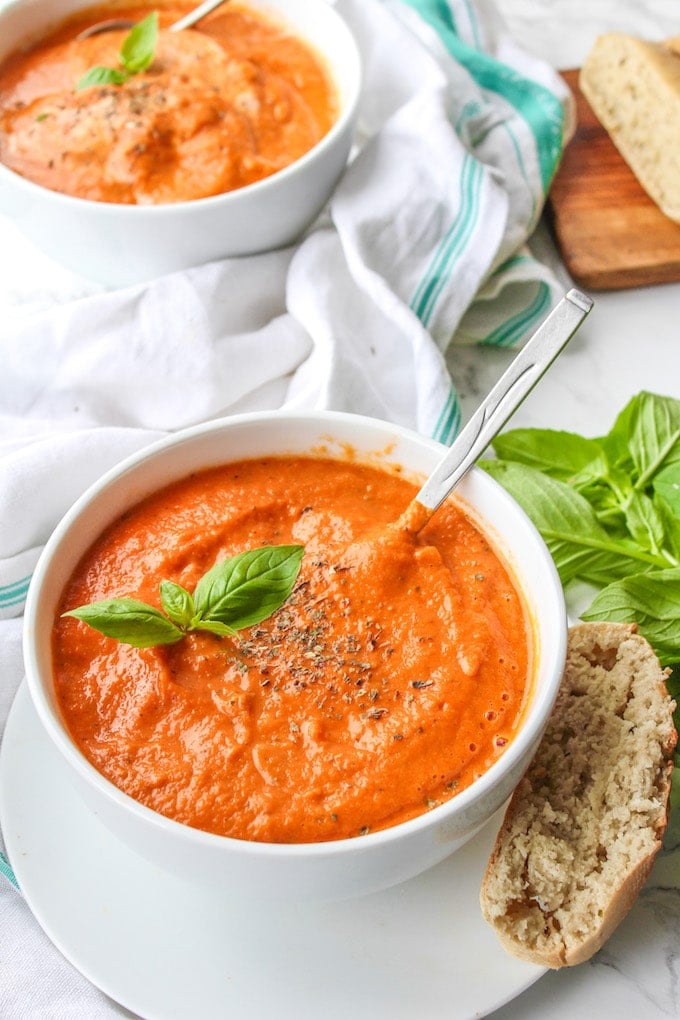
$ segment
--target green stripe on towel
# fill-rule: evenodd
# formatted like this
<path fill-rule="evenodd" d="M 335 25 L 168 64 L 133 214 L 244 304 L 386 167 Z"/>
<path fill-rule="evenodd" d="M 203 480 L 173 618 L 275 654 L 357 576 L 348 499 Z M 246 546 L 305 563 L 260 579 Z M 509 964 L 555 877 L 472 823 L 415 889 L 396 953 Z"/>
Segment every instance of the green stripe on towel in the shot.
<path fill-rule="evenodd" d="M 483 172 L 482 166 L 473 157 L 465 153 L 460 179 L 460 201 L 458 211 L 453 223 L 440 243 L 434 256 L 410 303 L 410 307 L 426 327 L 431 321 L 437 301 L 451 276 L 460 257 L 472 235 L 478 218 Z"/>
<path fill-rule="evenodd" d="M 416 11 L 424 21 L 434 29 L 451 56 L 467 69 L 480 86 L 503 97 L 521 116 L 534 135 L 543 190 L 546 195 L 562 152 L 564 121 L 564 112 L 561 102 L 550 90 L 536 82 L 523 77 L 513 69 L 485 53 L 466 44 L 458 37 L 449 5 L 443 0 L 401 0 Z"/>
<path fill-rule="evenodd" d="M 458 397 L 453 387 L 451 387 L 448 397 L 438 419 L 433 432 L 433 438 L 438 441 L 448 445 L 453 441 L 457 434 L 460 426 L 461 418 L 461 410 Z"/>
<path fill-rule="evenodd" d="M 534 323 L 542 317 L 549 307 L 551 298 L 550 287 L 544 282 L 539 282 L 537 296 L 530 305 L 503 323 L 480 342 L 485 345 L 506 347 L 511 346 L 523 338 L 530 331 Z"/>
<path fill-rule="evenodd" d="M 13 871 L 6 856 L 0 851 L 0 875 L 4 876 L 16 889 L 20 889 Z"/>
<path fill-rule="evenodd" d="M 31 578 L 31 575 L 20 580 L 4 586 L 0 586 L 0 609 L 9 606 L 19 604 L 25 601 Z"/>

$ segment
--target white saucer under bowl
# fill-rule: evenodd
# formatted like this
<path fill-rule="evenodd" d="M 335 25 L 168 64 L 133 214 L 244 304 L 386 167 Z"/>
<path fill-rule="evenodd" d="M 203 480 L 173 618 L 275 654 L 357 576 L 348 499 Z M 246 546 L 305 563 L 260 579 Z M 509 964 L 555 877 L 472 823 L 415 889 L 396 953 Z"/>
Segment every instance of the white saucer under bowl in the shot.
<path fill-rule="evenodd" d="M 23 683 L 8 718 L 0 756 L 0 815 L 8 856 L 29 906 L 48 936 L 75 967 L 110 997 L 147 1020 L 223 1020 L 224 1016 L 254 1020 L 377 1020 L 383 1016 L 395 1020 L 469 1020 L 483 1016 L 517 996 L 545 971 L 507 956 L 479 913 L 478 889 L 499 820 L 498 816 L 452 858 L 400 886 L 360 899 L 324 905 L 239 902 L 159 870 L 118 841 L 70 788 L 64 763 L 38 721 Z"/>

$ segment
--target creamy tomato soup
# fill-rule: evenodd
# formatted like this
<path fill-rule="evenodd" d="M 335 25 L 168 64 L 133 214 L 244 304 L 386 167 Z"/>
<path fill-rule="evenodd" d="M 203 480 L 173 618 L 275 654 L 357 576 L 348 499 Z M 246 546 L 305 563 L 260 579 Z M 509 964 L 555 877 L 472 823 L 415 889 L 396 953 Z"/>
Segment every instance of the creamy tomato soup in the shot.
<path fill-rule="evenodd" d="M 326 134 L 339 114 L 337 94 L 321 58 L 285 27 L 233 0 L 192 29 L 174 33 L 166 28 L 196 5 L 179 2 L 168 6 L 133 5 L 92 9 L 63 25 L 28 52 L 17 53 L 0 68 L 0 160 L 14 171 L 47 188 L 86 199 L 125 204 L 167 203 L 218 195 L 265 178 L 300 158 Z M 94 66 L 116 67 L 125 29 L 78 40 L 74 37 L 87 25 L 114 15 L 139 22 L 152 10 L 159 10 L 160 29 L 154 58 L 148 69 L 119 84 L 94 85 L 78 90 L 77 83 Z"/>
<path fill-rule="evenodd" d="M 199 578 L 217 562 L 259 545 L 300 544 L 306 549 L 291 598 L 268 619 L 232 638 L 192 632 L 175 644 L 139 649 L 103 636 L 79 620 L 57 616 L 53 635 L 53 668 L 58 699 L 71 735 L 94 766 L 125 792 L 156 811 L 199 829 L 249 840 L 275 842 L 315 842 L 360 835 L 410 819 L 454 796 L 487 770 L 514 738 L 531 685 L 530 627 L 512 577 L 480 529 L 459 504 L 447 503 L 418 535 L 391 527 L 415 494 L 415 486 L 395 473 L 349 461 L 295 457 L 245 461 L 198 473 L 153 495 L 112 525 L 82 560 L 63 595 L 58 614 L 98 600 L 129 595 L 159 607 L 159 583 L 171 579 L 192 592 Z"/>

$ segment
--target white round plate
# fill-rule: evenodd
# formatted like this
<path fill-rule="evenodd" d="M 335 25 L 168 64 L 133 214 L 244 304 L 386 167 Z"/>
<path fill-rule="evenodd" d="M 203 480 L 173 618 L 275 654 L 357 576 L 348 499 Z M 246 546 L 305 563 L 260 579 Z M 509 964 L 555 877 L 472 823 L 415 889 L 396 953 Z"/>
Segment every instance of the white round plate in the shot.
<path fill-rule="evenodd" d="M 0 813 L 8 855 L 31 910 L 49 937 L 78 970 L 112 998 L 148 1020 L 216 1020 L 223 1017 L 288 1020 L 372 1020 L 384 1016 L 394 1020 L 470 1020 L 485 1015 L 518 995 L 545 971 L 507 956 L 481 917 L 477 893 L 499 819 L 447 861 L 419 877 L 390 890 L 356 900 L 322 905 L 241 902 L 180 880 L 148 863 L 114 837 L 71 789 L 62 761 L 43 731 L 23 684 L 8 719 L 0 757 Z"/>

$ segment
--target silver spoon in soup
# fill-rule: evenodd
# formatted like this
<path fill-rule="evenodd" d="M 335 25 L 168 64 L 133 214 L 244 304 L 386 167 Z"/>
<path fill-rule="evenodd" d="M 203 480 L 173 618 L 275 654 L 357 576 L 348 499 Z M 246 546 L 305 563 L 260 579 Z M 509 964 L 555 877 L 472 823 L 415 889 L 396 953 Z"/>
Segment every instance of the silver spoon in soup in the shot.
<path fill-rule="evenodd" d="M 399 572 L 415 547 L 428 541 L 419 535 L 436 511 L 471 468 L 506 422 L 544 374 L 577 330 L 592 308 L 592 299 L 572 288 L 560 301 L 514 359 L 400 516 L 386 525 L 379 525 L 346 546 L 329 576 L 329 592 L 334 588 L 338 597 L 348 597 L 350 584 L 379 576 L 386 578 L 384 588 L 389 587 L 391 577 Z M 337 577 L 344 588 L 337 589 Z"/>
<path fill-rule="evenodd" d="M 527 342 L 495 385 L 430 475 L 395 525 L 415 535 L 426 525 L 432 515 L 470 469 L 517 408 L 525 399 L 578 329 L 593 306 L 592 298 L 573 288 L 568 291 Z"/>
<path fill-rule="evenodd" d="M 205 0 L 198 7 L 169 26 L 169 31 L 177 32 L 192 26 L 205 17 L 215 9 L 229 0 Z M 114 18 L 98 22 L 80 32 L 75 38 L 84 39 L 94 35 L 110 31 L 128 29 L 134 27 L 135 23 L 132 19 L 118 19 Z"/>
<path fill-rule="evenodd" d="M 527 342 L 486 397 L 398 519 L 350 543 L 342 555 L 342 567 L 363 576 L 388 569 L 406 540 L 410 544 L 417 543 L 417 537 L 436 511 L 471 468 L 513 413 L 528 395 L 572 337 L 592 308 L 593 301 L 578 290 L 570 289 Z"/>

